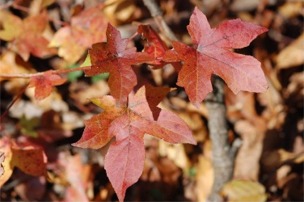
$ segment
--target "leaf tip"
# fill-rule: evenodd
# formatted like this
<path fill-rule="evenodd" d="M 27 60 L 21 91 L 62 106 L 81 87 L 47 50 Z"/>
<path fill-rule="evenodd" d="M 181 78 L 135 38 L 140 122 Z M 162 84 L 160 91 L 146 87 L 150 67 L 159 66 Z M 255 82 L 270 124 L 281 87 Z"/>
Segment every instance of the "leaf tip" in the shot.
<path fill-rule="evenodd" d="M 269 29 L 265 27 L 261 26 L 260 29 L 260 34 L 262 34 L 269 31 Z"/>
<path fill-rule="evenodd" d="M 196 5 L 193 12 L 193 13 L 200 12 L 201 12 L 201 11 Z"/>
<path fill-rule="evenodd" d="M 198 109 L 200 108 L 201 103 L 199 101 L 195 101 L 191 103 Z"/>
<path fill-rule="evenodd" d="M 192 134 L 191 133 L 191 137 L 190 135 L 187 142 L 184 142 L 184 143 L 193 145 L 197 145 L 197 142 L 194 138 Z"/>

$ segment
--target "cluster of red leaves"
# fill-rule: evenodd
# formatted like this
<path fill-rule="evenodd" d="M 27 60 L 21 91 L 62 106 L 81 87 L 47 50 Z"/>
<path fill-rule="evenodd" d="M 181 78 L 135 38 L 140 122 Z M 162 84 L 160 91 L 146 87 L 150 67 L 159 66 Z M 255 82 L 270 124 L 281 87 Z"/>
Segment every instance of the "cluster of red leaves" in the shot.
<path fill-rule="evenodd" d="M 205 16 L 202 12 L 195 8 L 188 27 L 189 32 L 194 44 L 194 48 L 190 47 L 179 42 L 173 42 L 174 50 L 168 50 L 162 41 L 150 27 L 140 26 L 138 32 L 144 35 L 149 41 L 145 47 L 143 53 L 137 53 L 134 47 L 126 50 L 128 39 L 122 39 L 119 32 L 109 24 L 107 30 L 107 42 L 95 44 L 89 52 L 93 67 L 85 73 L 90 76 L 104 72 L 110 72 L 109 84 L 112 96 L 107 96 L 92 101 L 104 110 L 101 114 L 94 116 L 86 122 L 86 127 L 82 137 L 74 146 L 97 149 L 105 145 L 115 136 L 116 141 L 111 144 L 105 160 L 105 168 L 120 201 L 124 199 L 126 189 L 137 181 L 142 173 L 144 160 L 144 147 L 142 138 L 145 133 L 155 136 L 171 143 L 195 143 L 190 131 L 183 121 L 174 114 L 161 110 L 158 115 L 153 116 L 158 104 L 166 94 L 167 89 L 147 87 L 142 87 L 133 96 L 132 90 L 136 84 L 136 77 L 130 65 L 145 62 L 151 62 L 159 65 L 161 61 L 170 62 L 177 62 L 182 61 L 183 65 L 178 78 L 178 85 L 184 87 L 191 101 L 198 106 L 208 93 L 212 91 L 211 80 L 211 75 L 216 74 L 224 79 L 230 88 L 236 93 L 241 90 L 256 92 L 264 91 L 268 86 L 258 61 L 252 57 L 233 53 L 226 49 L 246 47 L 258 35 L 268 30 L 262 27 L 237 20 L 228 21 L 222 24 L 216 29 L 211 29 Z"/>
<path fill-rule="evenodd" d="M 110 75 L 108 82 L 112 96 L 105 96 L 100 98 L 92 99 L 93 103 L 102 108 L 103 112 L 86 121 L 85 129 L 81 138 L 74 146 L 96 149 L 103 147 L 115 137 L 115 141 L 111 144 L 105 159 L 105 167 L 108 176 L 120 201 L 124 200 L 126 189 L 138 180 L 142 172 L 144 163 L 145 153 L 143 138 L 145 134 L 152 135 L 171 143 L 186 143 L 195 144 L 190 129 L 176 114 L 163 109 L 159 109 L 158 105 L 170 90 L 169 88 L 157 88 L 146 85 L 138 89 L 136 93 L 132 91 L 137 83 L 136 75 L 131 66 L 146 63 L 160 67 L 165 64 L 171 63 L 179 68 L 177 85 L 184 87 L 190 101 L 197 107 L 212 89 L 211 80 L 211 75 L 215 74 L 221 77 L 235 94 L 241 90 L 256 92 L 264 91 L 268 86 L 258 61 L 252 57 L 234 53 L 229 49 L 236 48 L 242 48 L 246 46 L 257 36 L 265 32 L 265 28 L 238 20 L 233 20 L 222 23 L 215 29 L 211 28 L 205 16 L 199 9 L 195 8 L 187 28 L 193 42 L 192 47 L 176 41 L 172 43 L 173 49 L 169 49 L 152 28 L 144 25 L 139 26 L 138 32 L 147 40 L 143 52 L 137 52 L 135 47 L 128 47 L 130 39 L 123 39 L 119 31 L 110 24 L 107 25 L 106 36 L 107 42 L 95 43 L 89 51 L 92 67 L 84 71 L 87 76 L 92 76 L 108 71 Z M 78 60 L 80 52 L 99 40 L 103 40 L 104 36 L 100 31 L 90 33 L 86 30 L 100 29 L 106 24 L 98 22 L 99 15 L 89 15 L 99 7 L 85 11 L 72 19 L 71 25 L 60 29 L 56 34 L 50 45 L 60 48 L 58 53 L 70 61 Z M 10 24 L 4 24 L 6 32 L 0 34 L 0 38 L 9 41 L 14 40 L 14 46 L 24 59 L 28 59 L 29 53 L 42 57 L 50 53 L 48 48 L 37 49 L 29 42 L 38 40 L 43 47 L 48 43 L 41 33 L 44 29 L 46 18 L 43 12 L 34 23 L 39 23 L 38 28 L 33 30 L 29 28 L 32 17 L 23 21 L 14 17 L 10 17 L 11 21 L 19 23 L 22 29 L 12 37 L 6 35 L 7 31 L 13 29 Z M 59 74 L 50 71 L 30 78 L 30 86 L 35 88 L 35 98 L 42 99 L 49 95 L 53 86 L 60 85 L 66 81 Z M 6 163 L 12 159 L 18 159 L 14 165 L 26 172 L 36 175 L 41 172 L 33 173 L 24 168 L 20 155 L 35 156 L 26 152 L 7 152 L 12 150 L 9 143 L 3 143 L 4 155 L 4 172 L 6 177 Z M 71 46 L 77 46 L 77 56 L 66 54 Z M 40 151 L 39 165 L 45 165 Z M 22 34 L 25 29 L 30 29 L 26 36 Z M 89 28 L 82 26 L 87 19 Z M 4 183 L 7 179 L 2 175 L 0 179 Z M 72 40 L 64 40 L 71 35 Z M 32 161 L 38 161 L 35 157 Z M 0 159 L 3 161 L 3 154 Z"/>

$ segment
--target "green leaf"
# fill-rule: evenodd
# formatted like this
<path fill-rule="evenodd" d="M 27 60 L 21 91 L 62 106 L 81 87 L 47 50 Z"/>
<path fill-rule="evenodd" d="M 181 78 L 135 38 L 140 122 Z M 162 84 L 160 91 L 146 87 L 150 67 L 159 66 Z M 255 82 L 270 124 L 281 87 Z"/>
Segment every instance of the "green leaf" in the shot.
<path fill-rule="evenodd" d="M 99 74 L 95 76 L 91 77 L 92 84 L 93 83 L 95 83 L 101 80 L 105 80 L 108 79 L 109 75 L 109 73 L 103 73 Z"/>
<path fill-rule="evenodd" d="M 81 71 L 74 71 L 76 72 L 72 72 L 68 73 L 67 77 L 68 81 L 73 82 L 77 81 L 77 79 L 83 75 L 83 72 Z"/>
<path fill-rule="evenodd" d="M 73 82 L 77 81 L 77 79 L 83 75 L 83 72 L 81 71 L 76 71 L 68 73 L 67 78 L 69 82 Z M 70 68 L 71 69 L 79 67 L 79 65 L 77 64 L 73 64 L 71 65 L 66 68 Z"/>

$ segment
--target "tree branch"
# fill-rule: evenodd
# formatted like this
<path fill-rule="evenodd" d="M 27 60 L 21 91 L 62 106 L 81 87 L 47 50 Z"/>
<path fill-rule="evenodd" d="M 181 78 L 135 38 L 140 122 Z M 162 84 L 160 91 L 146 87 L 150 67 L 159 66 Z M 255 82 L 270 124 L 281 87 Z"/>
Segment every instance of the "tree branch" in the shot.
<path fill-rule="evenodd" d="M 212 102 L 206 101 L 206 108 L 207 106 L 209 116 L 208 121 L 208 125 L 212 146 L 212 157 L 214 172 L 214 181 L 211 193 L 209 196 L 208 201 L 213 202 L 223 201 L 219 193 L 223 185 L 231 179 L 233 172 L 234 161 L 235 155 L 231 155 L 232 151 L 228 141 L 228 128 L 226 120 L 226 107 L 224 101 L 224 82 L 218 77 L 214 77 L 212 82 L 213 86 L 213 92 L 206 97 Z M 235 153 L 235 151 L 232 152 Z"/>
<path fill-rule="evenodd" d="M 1 130 L 1 124 L 7 114 L 8 114 L 9 110 L 22 95 L 25 91 L 28 86 L 28 84 L 22 88 L 18 93 L 13 100 L 8 106 L 4 112 L 0 117 L 0 132 Z"/>
<path fill-rule="evenodd" d="M 143 0 L 144 5 L 146 6 L 151 14 L 151 15 L 154 19 L 156 24 L 162 33 L 166 36 L 172 41 L 177 41 L 177 39 L 175 35 L 165 21 L 162 15 L 162 12 L 159 7 L 155 1 L 156 0 Z"/>

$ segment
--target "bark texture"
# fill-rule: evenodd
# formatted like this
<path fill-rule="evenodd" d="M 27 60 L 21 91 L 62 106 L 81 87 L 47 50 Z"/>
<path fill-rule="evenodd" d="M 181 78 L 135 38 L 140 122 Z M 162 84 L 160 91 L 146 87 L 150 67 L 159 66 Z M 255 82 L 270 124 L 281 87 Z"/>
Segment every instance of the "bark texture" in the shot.
<path fill-rule="evenodd" d="M 208 111 L 209 116 L 208 125 L 212 146 L 212 157 L 214 172 L 214 182 L 211 193 L 207 201 L 213 202 L 224 201 L 219 194 L 219 192 L 223 185 L 227 182 L 232 178 L 233 170 L 234 154 L 232 154 L 232 151 L 228 141 L 228 128 L 226 118 L 226 107 L 224 101 L 224 82 L 218 77 L 214 77 L 212 82 L 213 86 L 213 93 L 209 94 L 206 100 L 206 104 Z"/>

